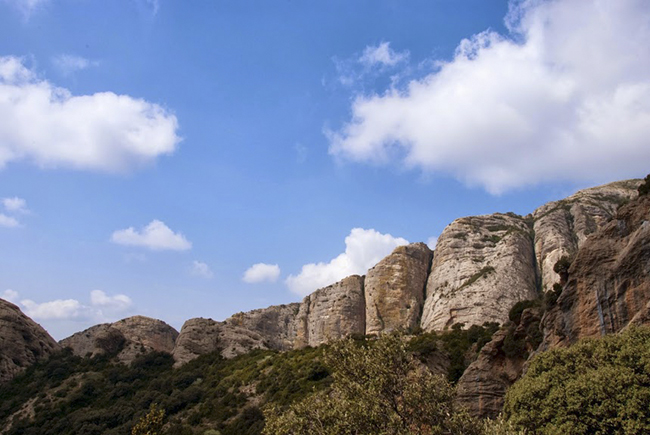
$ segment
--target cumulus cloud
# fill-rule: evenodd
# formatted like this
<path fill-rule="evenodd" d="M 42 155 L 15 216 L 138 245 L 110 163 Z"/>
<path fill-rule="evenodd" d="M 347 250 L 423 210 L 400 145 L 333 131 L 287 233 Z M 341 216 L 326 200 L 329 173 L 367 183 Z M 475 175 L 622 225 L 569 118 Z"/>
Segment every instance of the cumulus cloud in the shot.
<path fill-rule="evenodd" d="M 373 229 L 354 228 L 345 239 L 345 252 L 328 262 L 312 263 L 304 265 L 298 275 L 290 275 L 286 280 L 286 284 L 292 292 L 302 295 L 306 295 L 318 289 L 334 283 L 348 276 L 356 274 L 364 274 L 384 257 L 391 253 L 394 248 L 401 245 L 405 245 L 409 243 L 406 239 L 395 237 L 389 234 L 382 234 Z"/>
<path fill-rule="evenodd" d="M 15 291 L 10 289 L 6 289 L 2 294 L 1 298 L 7 301 L 14 303 L 14 304 L 18 302 L 19 294 Z"/>
<path fill-rule="evenodd" d="M 353 161 L 380 164 L 396 162 L 407 167 L 450 175 L 470 185 L 478 185 L 495 194 L 527 185 L 558 180 L 581 182 L 607 181 L 646 173 L 650 154 L 650 47 L 650 10 L 645 0 L 558 0 L 554 1 L 513 1 L 506 19 L 509 35 L 486 31 L 461 41 L 452 60 L 431 62 L 436 66 L 425 78 L 411 81 L 405 88 L 390 88 L 382 95 L 359 95 L 352 104 L 352 119 L 336 131 L 326 131 L 332 156 Z"/>
<path fill-rule="evenodd" d="M 389 42 L 383 42 L 376 46 L 367 46 L 360 57 L 358 61 L 367 66 L 373 66 L 377 65 L 382 66 L 394 66 L 409 59 L 409 51 L 401 52 L 397 52 L 391 49 Z"/>
<path fill-rule="evenodd" d="M 213 278 L 213 273 L 207 264 L 203 262 L 195 260 L 192 265 L 190 272 L 192 275 L 201 277 L 206 278 Z"/>
<path fill-rule="evenodd" d="M 81 70 L 83 70 L 93 66 L 97 66 L 99 63 L 96 61 L 92 61 L 87 59 L 80 56 L 73 55 L 69 54 L 61 54 L 52 58 L 52 62 L 57 69 L 64 75 L 69 75 Z"/>
<path fill-rule="evenodd" d="M 13 161 L 27 161 L 46 168 L 61 167 L 109 172 L 120 172 L 154 160 L 161 155 L 173 153 L 180 139 L 176 134 L 178 123 L 175 116 L 159 105 L 125 95 L 107 92 L 75 96 L 65 89 L 37 77 L 36 73 L 25 66 L 21 58 L 6 56 L 0 58 L 0 168 Z"/>
<path fill-rule="evenodd" d="M 257 263 L 252 266 L 246 270 L 242 278 L 244 282 L 251 283 L 271 282 L 275 282 L 280 275 L 281 271 L 277 264 L 273 264 Z"/>
<path fill-rule="evenodd" d="M 0 213 L 0 226 L 4 227 L 11 228 L 19 227 L 20 225 L 19 221 L 13 217 Z"/>
<path fill-rule="evenodd" d="M 29 211 L 26 204 L 26 200 L 18 197 L 11 198 L 2 198 L 2 204 L 6 211 L 14 213 L 28 213 Z"/>
<path fill-rule="evenodd" d="M 192 245 L 181 233 L 175 233 L 160 220 L 154 220 L 141 230 L 136 230 L 132 227 L 114 232 L 111 237 L 111 242 L 123 245 L 144 247 L 153 250 L 174 250 L 181 251 L 191 249 Z"/>
<path fill-rule="evenodd" d="M 38 303 L 30 299 L 23 299 L 18 303 L 19 293 L 8 289 L 3 295 L 4 296 L 11 292 L 8 296 L 10 296 L 14 302 L 19 304 L 26 315 L 36 320 L 90 320 L 98 322 L 109 321 L 129 311 L 132 306 L 132 301 L 128 296 L 121 294 L 110 296 L 100 290 L 94 290 L 90 292 L 90 304 L 86 305 L 75 299 L 58 299 L 46 302 Z"/>

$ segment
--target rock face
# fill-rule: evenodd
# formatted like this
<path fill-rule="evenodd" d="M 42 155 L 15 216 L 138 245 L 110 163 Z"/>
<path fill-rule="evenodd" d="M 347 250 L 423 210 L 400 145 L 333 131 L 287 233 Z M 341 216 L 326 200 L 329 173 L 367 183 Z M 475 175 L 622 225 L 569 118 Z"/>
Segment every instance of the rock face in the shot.
<path fill-rule="evenodd" d="M 21 312 L 17 306 L 0 298 L 0 384 L 7 382 L 27 367 L 59 350 L 60 346 L 43 328 Z"/>
<path fill-rule="evenodd" d="M 296 320 L 296 335 L 294 346 L 298 348 L 308 346 L 317 346 L 332 340 L 343 338 L 352 334 L 365 334 L 365 328 L 364 277 L 353 275 L 335 284 L 318 290 L 304 298 L 300 306 Z"/>
<path fill-rule="evenodd" d="M 637 324 L 645 323 L 650 316 L 650 196 L 644 196 L 621 207 L 613 220 L 604 225 L 602 229 L 584 241 L 569 270 L 569 279 L 555 305 L 544 318 L 544 326 L 545 334 L 543 348 L 568 345 L 583 337 L 592 337 L 620 331 L 631 322 Z"/>
<path fill-rule="evenodd" d="M 393 252 L 368 271 L 365 281 L 365 305 L 366 334 L 374 334 L 391 331 L 397 329 L 407 329 L 419 326 L 420 318 L 424 301 L 426 280 L 430 270 L 433 253 L 424 243 L 417 243 L 409 245 L 397 247 Z"/>
<path fill-rule="evenodd" d="M 573 257 L 589 235 L 594 233 L 612 218 L 619 206 L 637 196 L 637 189 L 641 182 L 640 180 L 629 180 L 616 182 L 605 185 L 579 191 L 565 199 L 548 203 L 533 212 L 535 239 L 535 250 L 540 273 L 542 290 L 547 291 L 560 280 L 558 275 L 553 270 L 553 266 L 562 256 Z"/>
<path fill-rule="evenodd" d="M 518 301 L 532 299 L 537 296 L 536 282 L 537 278 L 532 233 L 528 220 L 513 214 L 495 214 L 457 219 L 444 229 L 438 240 L 431 270 L 426 287 L 426 297 L 422 319 L 422 328 L 426 331 L 447 329 L 456 323 L 464 323 L 466 327 L 491 322 L 504 323 L 511 307 Z"/>
<path fill-rule="evenodd" d="M 257 333 L 265 338 L 266 344 L 269 348 L 277 350 L 287 350 L 292 348 L 296 337 L 296 317 L 300 307 L 299 302 L 285 305 L 272 306 L 247 312 L 241 312 L 234 315 L 227 319 L 224 323 L 232 326 L 244 328 Z"/>
<path fill-rule="evenodd" d="M 162 321 L 142 316 L 134 316 L 109 324 L 97 325 L 64 339 L 59 343 L 64 347 L 69 347 L 78 356 L 92 356 L 100 354 L 117 352 L 117 359 L 123 363 L 130 364 L 138 355 L 154 351 L 172 353 L 178 333 L 175 329 Z"/>
<path fill-rule="evenodd" d="M 243 327 L 203 318 L 195 318 L 185 322 L 177 339 L 173 354 L 176 368 L 196 358 L 201 355 L 216 351 L 219 351 L 224 358 L 231 358 L 251 351 L 255 349 L 268 349 L 265 337 L 258 333 Z"/>

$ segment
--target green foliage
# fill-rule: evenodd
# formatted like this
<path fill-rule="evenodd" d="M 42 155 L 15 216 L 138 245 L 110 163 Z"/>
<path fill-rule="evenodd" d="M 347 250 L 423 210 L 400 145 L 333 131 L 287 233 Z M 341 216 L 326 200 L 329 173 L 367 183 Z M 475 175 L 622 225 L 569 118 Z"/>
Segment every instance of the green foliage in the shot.
<path fill-rule="evenodd" d="M 491 266 L 485 266 L 476 273 L 466 280 L 458 289 L 459 290 L 463 288 L 471 285 L 479 279 L 486 276 L 491 273 L 495 271 L 495 268 Z"/>
<path fill-rule="evenodd" d="M 649 195 L 650 191 L 650 174 L 648 174 L 644 179 L 644 183 L 639 186 L 638 190 L 639 196 Z"/>
<path fill-rule="evenodd" d="M 132 435 L 159 435 L 162 429 L 165 412 L 163 409 L 159 409 L 156 404 L 152 404 L 148 413 L 142 417 L 139 421 L 133 428 L 131 432 Z"/>
<path fill-rule="evenodd" d="M 556 349 L 540 354 L 533 359 L 525 376 L 511 387 L 506 396 L 504 412 L 509 421 L 517 428 L 539 434 L 650 434 L 650 349 L 650 328 L 640 328 L 597 339 L 586 339 L 567 349 Z"/>
<path fill-rule="evenodd" d="M 532 300 L 527 300 L 518 302 L 510 309 L 509 314 L 509 320 L 516 324 L 520 323 L 521 316 L 523 311 L 528 308 L 536 307 L 540 307 L 540 299 L 534 299 Z"/>
<path fill-rule="evenodd" d="M 267 435 L 312 434 L 332 435 L 347 434 L 391 434 L 398 435 L 441 434 L 446 433 L 471 435 L 480 433 L 479 425 L 464 412 L 456 409 L 453 402 L 454 390 L 444 378 L 433 374 L 416 362 L 408 351 L 401 335 L 386 335 L 373 342 L 361 343 L 349 339 L 334 344 L 327 355 L 326 364 L 332 370 L 334 379 L 331 392 L 316 393 L 292 405 L 285 413 L 277 407 L 271 406 L 265 410 L 266 426 L 263 433 Z"/>

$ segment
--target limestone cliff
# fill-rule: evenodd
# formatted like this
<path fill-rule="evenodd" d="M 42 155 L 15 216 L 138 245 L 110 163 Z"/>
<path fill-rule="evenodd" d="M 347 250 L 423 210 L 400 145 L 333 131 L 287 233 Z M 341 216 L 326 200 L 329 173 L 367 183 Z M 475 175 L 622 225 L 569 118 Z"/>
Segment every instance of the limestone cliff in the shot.
<path fill-rule="evenodd" d="M 292 304 L 273 306 L 261 309 L 238 313 L 225 320 L 224 324 L 240 327 L 257 333 L 264 337 L 265 345 L 272 349 L 279 350 L 287 350 L 292 348 L 296 337 L 296 325 L 295 321 L 300 305 L 299 303 L 292 303 Z"/>
<path fill-rule="evenodd" d="M 40 360 L 45 359 L 54 352 L 60 350 L 58 343 L 38 324 L 21 312 L 17 306 L 0 298 L 0 384 L 8 381 L 29 366 Z"/>
<path fill-rule="evenodd" d="M 411 245 L 397 247 L 393 252 L 368 271 L 364 284 L 365 306 L 366 334 L 373 334 L 400 329 L 408 329 L 419 326 L 420 318 L 424 301 L 426 280 L 431 267 L 432 251 L 423 243 L 416 243 Z"/>
<path fill-rule="evenodd" d="M 117 353 L 117 359 L 122 362 L 130 364 L 138 355 L 153 351 L 172 353 L 178 333 L 174 328 L 162 321 L 142 316 L 134 316 L 109 324 L 99 324 L 60 341 L 61 346 L 71 348 L 76 355 L 83 356 L 92 356 L 107 353 Z"/>
<path fill-rule="evenodd" d="M 466 327 L 491 322 L 505 323 L 510 307 L 519 301 L 537 297 L 535 257 L 529 220 L 515 214 L 498 214 L 461 218 L 456 220 L 444 229 L 438 240 L 431 270 L 426 287 L 426 296 L 421 325 L 424 330 L 442 330 L 456 323 L 464 323 Z"/>
<path fill-rule="evenodd" d="M 553 270 L 554 265 L 562 256 L 573 257 L 589 235 L 594 233 L 612 218 L 620 205 L 637 196 L 637 190 L 641 180 L 627 180 L 582 190 L 562 200 L 548 203 L 535 210 L 533 214 L 535 237 L 535 250 L 540 274 L 542 291 L 549 291 L 555 283 L 559 283 L 559 276 Z"/>
<path fill-rule="evenodd" d="M 318 290 L 304 298 L 300 306 L 296 320 L 296 337 L 294 345 L 297 349 L 308 345 L 317 346 L 332 340 L 343 338 L 352 334 L 365 334 L 365 326 L 364 277 L 353 275 L 327 287 Z"/>
<path fill-rule="evenodd" d="M 545 333 L 543 349 L 560 345 L 568 345 L 583 337 L 598 336 L 619 331 L 630 323 L 645 323 L 650 316 L 650 196 L 643 196 L 621 207 L 613 220 L 603 226 L 600 231 L 592 235 L 583 242 L 569 270 L 569 279 L 555 305 L 544 317 L 544 329 Z"/>

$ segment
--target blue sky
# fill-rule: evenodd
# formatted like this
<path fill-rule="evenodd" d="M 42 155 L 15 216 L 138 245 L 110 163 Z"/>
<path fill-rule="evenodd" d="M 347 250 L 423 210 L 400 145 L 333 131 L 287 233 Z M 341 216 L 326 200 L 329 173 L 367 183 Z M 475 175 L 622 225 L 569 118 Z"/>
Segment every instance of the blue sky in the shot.
<path fill-rule="evenodd" d="M 221 320 L 238 311 L 301 300 L 305 294 L 355 272 L 360 274 L 402 242 L 432 242 L 449 222 L 460 216 L 511 211 L 526 215 L 539 205 L 593 184 L 646 175 L 650 158 L 650 6 L 643 0 L 572 0 L 508 2 L 504 0 L 366 1 L 212 1 L 118 0 L 0 0 L 0 296 L 13 301 L 58 339 L 97 323 L 137 314 L 159 318 L 179 329 L 186 319 L 202 316 Z"/>

